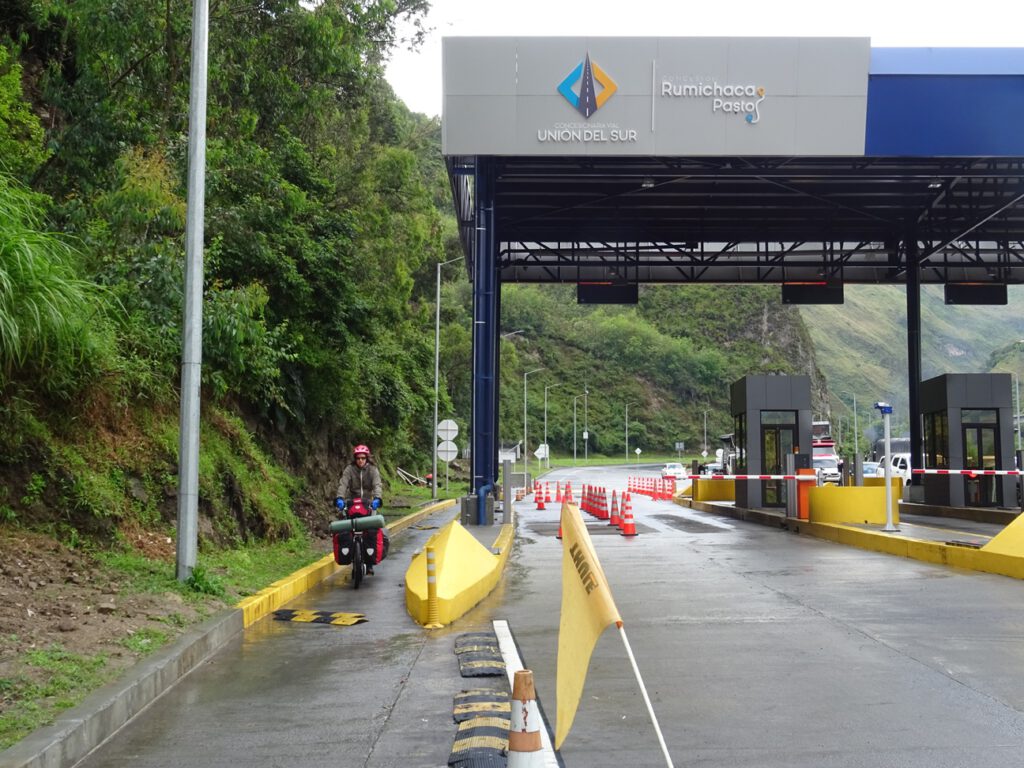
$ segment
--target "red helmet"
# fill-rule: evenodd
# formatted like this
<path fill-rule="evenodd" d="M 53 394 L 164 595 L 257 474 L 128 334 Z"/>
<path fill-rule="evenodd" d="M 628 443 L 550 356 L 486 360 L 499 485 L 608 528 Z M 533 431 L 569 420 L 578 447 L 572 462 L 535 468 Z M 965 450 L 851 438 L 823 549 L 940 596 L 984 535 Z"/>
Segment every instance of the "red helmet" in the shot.
<path fill-rule="evenodd" d="M 368 459 L 371 454 L 370 450 L 365 444 L 361 444 L 356 446 L 353 450 L 353 456 L 355 457 L 360 454 L 364 454 Z"/>

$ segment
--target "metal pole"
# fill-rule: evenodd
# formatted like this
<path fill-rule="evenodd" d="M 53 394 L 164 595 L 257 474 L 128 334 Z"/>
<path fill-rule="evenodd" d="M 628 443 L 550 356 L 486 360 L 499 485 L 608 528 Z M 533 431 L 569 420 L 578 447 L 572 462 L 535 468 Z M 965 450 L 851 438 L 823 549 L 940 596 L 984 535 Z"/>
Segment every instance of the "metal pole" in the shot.
<path fill-rule="evenodd" d="M 859 434 L 857 414 L 857 409 L 856 394 L 852 394 L 853 399 L 854 421 L 854 453 L 859 455 Z"/>
<path fill-rule="evenodd" d="M 524 466 L 524 486 L 526 479 L 526 475 L 528 471 L 528 454 L 527 431 L 527 377 L 531 374 L 543 370 L 543 367 L 524 372 L 523 376 L 524 386 L 523 421 L 523 444 Z"/>
<path fill-rule="evenodd" d="M 890 412 L 883 412 L 884 428 L 884 439 L 886 458 L 884 471 L 885 491 L 886 517 L 886 524 L 882 531 L 889 532 L 897 532 L 899 529 L 894 526 L 892 514 L 892 489 L 891 482 L 892 460 L 890 433 Z"/>
<path fill-rule="evenodd" d="M 631 401 L 626 403 L 625 408 L 625 448 L 627 464 L 629 459 L 629 421 L 628 410 L 630 405 L 637 404 L 638 401 Z"/>
<path fill-rule="evenodd" d="M 588 447 L 589 443 L 588 416 L 588 397 L 589 391 L 585 386 L 584 399 L 584 436 L 585 458 L 585 463 L 588 459 L 589 454 Z"/>
<path fill-rule="evenodd" d="M 544 391 L 544 444 L 546 448 L 545 459 L 545 464 L 547 468 L 550 468 L 549 451 L 547 440 L 547 419 L 548 397 L 548 392 L 549 386 L 545 386 Z"/>
<path fill-rule="evenodd" d="M 545 386 L 544 395 L 545 393 L 544 408 L 544 444 L 548 446 L 547 429 L 547 425 L 548 389 L 563 385 L 559 383 Z M 548 447 L 545 457 L 546 461 L 546 467 L 550 469 L 550 447 Z"/>
<path fill-rule="evenodd" d="M 186 234 L 185 312 L 183 326 L 179 454 L 179 494 L 176 554 L 176 578 L 180 581 L 188 581 L 196 564 L 198 530 L 198 477 L 200 398 L 202 343 L 203 253 L 205 197 L 205 160 L 208 44 L 208 0 L 194 0 L 190 94 L 189 145 Z"/>
<path fill-rule="evenodd" d="M 706 453 L 708 448 L 707 435 L 707 416 L 708 412 L 705 410 L 703 414 L 704 416 L 704 444 L 703 449 Z"/>
<path fill-rule="evenodd" d="M 573 397 L 573 464 L 576 465 L 577 459 L 577 401 L 579 396 Z"/>
<path fill-rule="evenodd" d="M 438 437 L 438 413 L 439 391 L 439 339 L 440 317 L 441 279 L 441 267 L 460 259 L 456 258 L 445 262 L 439 262 L 436 266 L 436 291 L 435 314 L 435 355 L 434 378 L 434 403 L 432 469 L 432 498 L 436 500 L 438 487 L 437 482 L 437 465 L 438 457 L 437 453 Z"/>

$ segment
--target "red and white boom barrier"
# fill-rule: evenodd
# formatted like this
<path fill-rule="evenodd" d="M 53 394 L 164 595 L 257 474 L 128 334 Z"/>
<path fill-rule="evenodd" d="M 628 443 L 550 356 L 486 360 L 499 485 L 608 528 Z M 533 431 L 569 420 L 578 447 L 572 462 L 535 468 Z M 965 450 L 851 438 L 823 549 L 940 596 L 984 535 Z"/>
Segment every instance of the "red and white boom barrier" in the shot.
<path fill-rule="evenodd" d="M 1024 471 L 1018 470 L 994 470 L 972 469 L 913 469 L 912 472 L 916 474 L 952 475 L 979 476 L 1019 476 L 1024 474 Z"/>

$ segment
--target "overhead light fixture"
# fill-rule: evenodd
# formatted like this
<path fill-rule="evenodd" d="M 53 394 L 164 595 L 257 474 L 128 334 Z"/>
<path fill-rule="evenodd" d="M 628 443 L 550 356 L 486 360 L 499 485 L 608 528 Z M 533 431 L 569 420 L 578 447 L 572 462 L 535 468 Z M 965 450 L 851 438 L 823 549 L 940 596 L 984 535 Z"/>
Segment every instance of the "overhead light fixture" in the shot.
<path fill-rule="evenodd" d="M 928 189 L 932 190 L 937 189 L 941 189 L 943 185 L 941 181 L 933 181 L 928 184 Z"/>
<path fill-rule="evenodd" d="M 655 186 L 655 180 L 651 177 L 643 177 L 641 184 L 642 189 L 649 189 Z"/>

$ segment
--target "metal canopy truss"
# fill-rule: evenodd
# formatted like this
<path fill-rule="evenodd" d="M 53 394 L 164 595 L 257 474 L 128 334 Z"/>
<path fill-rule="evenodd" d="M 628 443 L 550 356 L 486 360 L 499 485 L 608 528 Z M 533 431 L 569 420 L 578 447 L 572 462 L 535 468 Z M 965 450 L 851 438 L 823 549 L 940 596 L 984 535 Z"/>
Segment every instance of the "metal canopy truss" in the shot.
<path fill-rule="evenodd" d="M 495 157 L 495 200 L 498 264 L 502 282 L 772 283 L 831 280 L 853 283 L 904 283 L 907 276 L 906 240 L 916 239 L 921 282 L 1024 282 L 1024 158 L 727 157 L 685 158 Z M 471 261 L 475 245 L 472 178 L 476 157 L 447 158 L 464 247 Z"/>

